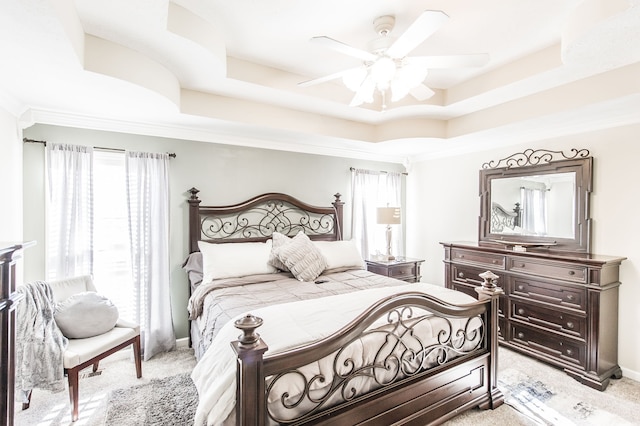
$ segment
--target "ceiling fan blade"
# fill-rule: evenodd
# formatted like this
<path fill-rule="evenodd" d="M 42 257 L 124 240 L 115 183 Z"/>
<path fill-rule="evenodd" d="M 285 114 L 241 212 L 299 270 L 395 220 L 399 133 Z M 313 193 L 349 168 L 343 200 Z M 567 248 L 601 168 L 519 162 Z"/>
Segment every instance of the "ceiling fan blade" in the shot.
<path fill-rule="evenodd" d="M 449 17 L 443 11 L 427 10 L 421 14 L 399 38 L 387 49 L 386 54 L 393 58 L 400 58 L 404 57 L 438 29 L 447 21 Z"/>
<path fill-rule="evenodd" d="M 322 45 L 346 55 L 358 58 L 364 61 L 374 61 L 377 57 L 377 56 L 369 52 L 348 45 L 333 39 L 329 37 L 323 36 L 317 36 L 310 39 L 311 42 Z"/>
<path fill-rule="evenodd" d="M 340 78 L 359 69 L 361 67 L 355 67 L 357 68 L 352 68 L 341 71 L 321 77 L 314 79 L 298 83 L 298 87 L 306 87 L 321 83 Z"/>
<path fill-rule="evenodd" d="M 420 101 L 423 101 L 428 99 L 432 97 L 435 93 L 433 90 L 423 84 L 421 84 L 409 90 L 409 93 L 415 98 Z"/>
<path fill-rule="evenodd" d="M 420 56 L 412 57 L 407 58 L 410 63 L 428 68 L 453 68 L 478 67 L 486 65 L 489 60 L 489 54 L 466 54 L 464 55 Z"/>

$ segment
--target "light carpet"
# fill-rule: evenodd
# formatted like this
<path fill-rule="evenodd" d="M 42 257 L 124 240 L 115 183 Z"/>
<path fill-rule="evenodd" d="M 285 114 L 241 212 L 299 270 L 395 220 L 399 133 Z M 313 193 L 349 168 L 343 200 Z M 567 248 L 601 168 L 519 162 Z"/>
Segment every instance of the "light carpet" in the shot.
<path fill-rule="evenodd" d="M 105 419 L 105 425 L 133 426 L 168 425 L 188 425 L 193 424 L 198 398 L 197 392 L 189 373 L 180 374 L 161 379 L 154 379 L 149 383 L 112 391 L 109 397 Z"/>
<path fill-rule="evenodd" d="M 499 353 L 499 386 L 505 395 L 507 403 L 494 410 L 473 409 L 459 415 L 444 424 L 451 426 L 519 425 L 640 425 L 640 383 L 626 378 L 612 381 L 606 391 L 600 392 L 583 385 L 568 376 L 560 370 L 501 347 Z M 81 400 L 85 401 L 80 413 L 80 420 L 73 426 L 90 425 L 102 426 L 123 425 L 149 425 L 162 426 L 191 424 L 198 398 L 189 374 L 195 362 L 191 350 L 182 350 L 157 357 L 143 364 L 143 379 L 136 380 L 129 360 L 122 360 L 104 365 L 105 370 L 102 375 L 82 379 L 80 383 Z M 18 413 L 15 425 L 68 425 L 68 402 L 65 391 L 63 400 L 50 401 L 45 394 L 40 394 L 28 411 Z M 27 419 L 24 414 L 35 408 L 37 403 L 40 407 L 40 415 L 32 415 Z"/>

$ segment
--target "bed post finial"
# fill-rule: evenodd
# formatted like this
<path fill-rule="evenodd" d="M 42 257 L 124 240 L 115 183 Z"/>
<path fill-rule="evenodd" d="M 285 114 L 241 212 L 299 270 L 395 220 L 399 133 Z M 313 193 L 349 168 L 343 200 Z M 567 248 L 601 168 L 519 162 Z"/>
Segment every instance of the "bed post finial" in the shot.
<path fill-rule="evenodd" d="M 191 194 L 190 200 L 198 200 L 197 192 L 198 193 L 201 191 L 194 187 L 192 187 L 192 188 L 187 191 Z"/>
<path fill-rule="evenodd" d="M 486 271 L 482 273 L 478 275 L 483 279 L 482 288 L 488 290 L 494 290 L 497 286 L 497 281 L 499 277 L 497 275 L 490 271 Z"/>
<path fill-rule="evenodd" d="M 250 348 L 256 345 L 257 341 L 260 339 L 260 335 L 254 331 L 263 324 L 263 320 L 262 319 L 251 314 L 247 314 L 247 315 L 235 321 L 234 326 L 239 329 L 244 333 L 238 337 L 240 347 L 245 348 Z"/>

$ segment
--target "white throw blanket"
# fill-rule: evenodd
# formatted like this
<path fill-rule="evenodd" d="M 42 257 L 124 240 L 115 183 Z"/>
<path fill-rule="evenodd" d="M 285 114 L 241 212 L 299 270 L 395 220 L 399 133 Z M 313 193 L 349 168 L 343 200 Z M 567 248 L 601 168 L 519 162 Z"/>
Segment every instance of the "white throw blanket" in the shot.
<path fill-rule="evenodd" d="M 267 355 L 278 353 L 290 348 L 321 339 L 330 335 L 346 325 L 365 310 L 379 300 L 394 294 L 406 292 L 422 292 L 447 302 L 457 304 L 467 304 L 477 301 L 470 296 L 443 287 L 421 283 L 400 286 L 363 290 L 358 292 L 271 306 L 254 311 L 250 313 L 265 320 L 263 324 L 257 331 L 269 347 Z M 234 325 L 235 320 L 246 314 L 242 314 L 231 320 L 220 330 L 207 351 L 192 372 L 192 378 L 199 393 L 199 404 L 196 411 L 195 424 L 221 425 L 234 409 L 236 389 L 236 356 L 230 345 L 231 341 L 236 340 L 241 332 Z"/>
<path fill-rule="evenodd" d="M 17 305 L 16 312 L 16 388 L 23 391 L 23 397 L 28 396 L 28 391 L 37 388 L 58 392 L 65 389 L 63 365 L 63 355 L 68 343 L 67 338 L 63 336 L 54 319 L 53 291 L 47 282 L 37 281 L 17 287 L 17 291 L 25 296 Z"/>

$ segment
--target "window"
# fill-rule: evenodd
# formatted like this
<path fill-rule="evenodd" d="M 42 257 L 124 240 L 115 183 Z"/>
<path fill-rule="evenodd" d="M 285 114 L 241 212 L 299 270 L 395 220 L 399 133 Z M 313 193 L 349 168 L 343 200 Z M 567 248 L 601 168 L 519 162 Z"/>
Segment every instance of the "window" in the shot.
<path fill-rule="evenodd" d="M 96 288 L 117 306 L 122 317 L 132 320 L 137 321 L 135 308 L 137 303 L 132 279 L 127 202 L 125 156 L 123 152 L 96 151 L 94 155 L 93 186 L 94 217 L 93 230 L 94 235 L 93 248 L 93 272 Z"/>

